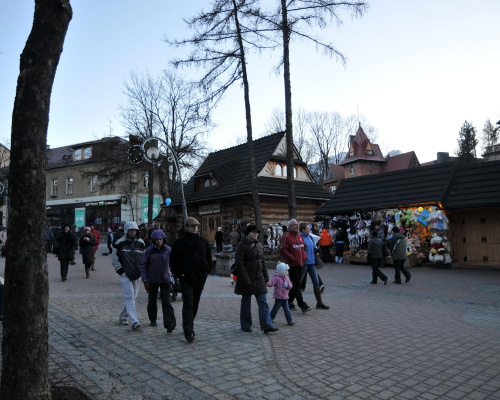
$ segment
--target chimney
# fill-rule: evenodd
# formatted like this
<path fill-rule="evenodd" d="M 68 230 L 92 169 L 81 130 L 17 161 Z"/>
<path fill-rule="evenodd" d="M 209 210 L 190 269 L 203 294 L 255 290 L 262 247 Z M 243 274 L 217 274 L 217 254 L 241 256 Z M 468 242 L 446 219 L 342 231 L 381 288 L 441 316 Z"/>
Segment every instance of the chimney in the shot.
<path fill-rule="evenodd" d="M 449 153 L 447 152 L 438 152 L 437 155 L 437 163 L 444 163 L 449 161 L 450 160 Z"/>

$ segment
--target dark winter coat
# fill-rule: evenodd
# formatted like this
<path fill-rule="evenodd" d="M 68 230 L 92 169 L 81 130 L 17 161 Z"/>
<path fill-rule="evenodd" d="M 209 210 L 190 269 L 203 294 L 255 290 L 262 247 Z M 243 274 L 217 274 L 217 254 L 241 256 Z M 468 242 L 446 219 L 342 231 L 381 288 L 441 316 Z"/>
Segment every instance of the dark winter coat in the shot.
<path fill-rule="evenodd" d="M 406 239 L 402 232 L 397 232 L 393 234 L 393 235 L 390 242 L 391 254 L 393 260 L 405 260 L 407 255 L 406 252 Z"/>
<path fill-rule="evenodd" d="M 67 232 L 63 231 L 59 233 L 57 238 L 58 248 L 58 260 L 74 260 L 75 249 L 78 245 L 77 239 L 72 231 Z"/>
<path fill-rule="evenodd" d="M 117 251 L 113 251 L 112 262 L 116 272 L 120 275 L 125 272 L 126 276 L 131 280 L 135 280 L 141 277 L 141 267 L 143 259 L 143 254 L 145 250 L 145 246 L 142 239 L 135 237 L 131 238 L 125 235 L 117 241 L 115 245 Z"/>
<path fill-rule="evenodd" d="M 170 256 L 170 268 L 176 279 L 184 275 L 187 282 L 205 281 L 208 275 L 211 271 L 212 259 L 211 249 L 208 241 L 204 238 L 197 234 L 192 234 L 186 231 L 184 235 L 176 240 L 173 245 Z"/>
<path fill-rule="evenodd" d="M 216 243 L 221 244 L 223 243 L 223 235 L 222 231 L 217 231 L 215 234 L 215 239 Z"/>
<path fill-rule="evenodd" d="M 143 282 L 149 282 L 157 284 L 161 284 L 170 282 L 170 268 L 169 268 L 171 248 L 165 244 L 160 247 L 153 245 L 149 246 L 144 253 L 143 260 L 141 267 L 141 277 Z"/>
<path fill-rule="evenodd" d="M 89 264 L 93 263 L 94 255 L 94 250 L 93 248 L 96 244 L 97 243 L 94 236 L 91 234 L 89 235 L 83 235 L 80 239 L 79 243 L 81 251 L 83 263 L 85 264 Z"/>
<path fill-rule="evenodd" d="M 371 238 L 368 243 L 368 248 L 367 250 L 368 258 L 373 259 L 381 259 L 388 256 L 389 254 L 381 239 L 377 237 L 373 238 Z"/>
<path fill-rule="evenodd" d="M 259 241 L 254 242 L 250 241 L 248 237 L 244 236 L 236 248 L 235 261 L 237 272 L 237 278 L 234 293 L 240 295 L 254 295 L 267 293 L 267 288 L 266 284 L 269 280 L 268 272 L 265 263 L 263 255 L 263 246 Z"/>

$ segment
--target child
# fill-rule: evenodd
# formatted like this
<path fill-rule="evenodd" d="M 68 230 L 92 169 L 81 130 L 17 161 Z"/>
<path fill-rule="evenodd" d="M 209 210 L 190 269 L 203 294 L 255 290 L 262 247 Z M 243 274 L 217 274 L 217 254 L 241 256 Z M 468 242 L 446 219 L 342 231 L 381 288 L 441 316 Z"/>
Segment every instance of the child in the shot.
<path fill-rule="evenodd" d="M 282 263 L 277 263 L 277 270 L 274 276 L 267 284 L 267 286 L 272 287 L 274 286 L 274 292 L 273 296 L 275 300 L 275 303 L 271 311 L 270 315 L 273 322 L 277 313 L 282 306 L 283 308 L 288 325 L 294 325 L 288 303 L 289 294 L 289 290 L 293 287 L 288 275 L 289 265 Z"/>

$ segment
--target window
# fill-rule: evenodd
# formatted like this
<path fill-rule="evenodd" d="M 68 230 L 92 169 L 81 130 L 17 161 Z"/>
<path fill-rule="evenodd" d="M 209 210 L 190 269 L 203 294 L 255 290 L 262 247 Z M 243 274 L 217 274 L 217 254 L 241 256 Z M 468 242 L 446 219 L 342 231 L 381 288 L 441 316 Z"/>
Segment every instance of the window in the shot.
<path fill-rule="evenodd" d="M 58 194 L 58 180 L 56 179 L 57 180 L 52 180 L 51 189 L 51 196 L 57 196 Z"/>
<path fill-rule="evenodd" d="M 352 175 L 355 171 L 355 167 L 354 166 L 350 166 L 350 172 Z"/>
<path fill-rule="evenodd" d="M 112 191 L 112 190 L 116 189 L 116 179 L 113 179 L 108 185 L 107 187 L 108 191 Z"/>
<path fill-rule="evenodd" d="M 349 154 L 350 157 L 354 156 L 354 151 L 350 151 Z"/>
<path fill-rule="evenodd" d="M 66 181 L 66 194 L 71 194 L 73 193 L 72 188 L 73 190 L 73 178 L 67 178 Z"/>
<path fill-rule="evenodd" d="M 81 160 L 82 158 L 82 150 L 80 147 L 79 149 L 75 149 L 74 152 L 74 160 Z"/>
<path fill-rule="evenodd" d="M 90 159 L 92 156 L 92 147 L 90 146 L 85 147 L 79 148 L 74 150 L 74 160 Z"/>
<path fill-rule="evenodd" d="M 144 188 L 149 188 L 149 173 L 147 170 L 144 174 Z"/>
<path fill-rule="evenodd" d="M 282 176 L 283 174 L 283 169 L 281 165 L 279 164 L 277 164 L 276 167 L 276 176 Z"/>
<path fill-rule="evenodd" d="M 93 175 L 91 179 L 91 192 L 97 192 L 99 190 L 98 177 L 97 175 Z"/>
<path fill-rule="evenodd" d="M 366 153 L 368 155 L 373 155 L 373 150 L 367 150 Z"/>
<path fill-rule="evenodd" d="M 90 159 L 92 155 L 92 148 L 90 147 L 85 147 L 84 150 L 84 159 Z"/>
<path fill-rule="evenodd" d="M 336 190 L 336 185 L 333 185 L 329 187 L 330 191 L 331 192 L 335 192 Z"/>
<path fill-rule="evenodd" d="M 215 189 L 218 185 L 218 180 L 211 174 L 207 175 L 205 175 L 198 178 L 196 178 L 195 185 L 195 189 L 196 191 L 205 190 L 211 190 Z"/>

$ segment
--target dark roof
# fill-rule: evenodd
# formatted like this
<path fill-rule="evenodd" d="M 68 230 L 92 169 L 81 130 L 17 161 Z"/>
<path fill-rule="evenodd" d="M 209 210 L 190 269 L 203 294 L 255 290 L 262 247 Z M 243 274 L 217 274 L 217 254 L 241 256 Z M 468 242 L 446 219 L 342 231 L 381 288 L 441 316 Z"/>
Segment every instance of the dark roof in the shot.
<path fill-rule="evenodd" d="M 102 139 L 75 144 L 46 150 L 47 158 L 47 170 L 86 164 L 90 164 L 102 160 L 94 155 L 99 154 L 94 147 L 91 159 L 73 160 L 73 150 L 84 147 L 103 143 L 103 141 L 116 141 L 117 144 L 128 144 L 127 140 L 117 137 L 107 137 Z"/>
<path fill-rule="evenodd" d="M 251 190 L 249 167 L 249 157 L 247 143 L 211 153 L 209 155 L 184 187 L 185 196 L 187 203 L 200 201 L 217 199 L 250 194 Z M 258 174 L 270 159 L 286 159 L 273 154 L 286 133 L 280 132 L 253 141 L 254 147 L 256 170 Z M 287 196 L 287 178 L 257 177 L 259 195 Z M 306 182 L 295 180 L 296 197 L 301 198 L 328 199 L 332 196 L 321 186 L 313 182 Z M 205 176 L 210 174 L 216 178 L 218 183 L 214 189 L 195 191 L 195 185 L 196 177 Z M 172 204 L 180 204 L 180 196 L 175 196 L 172 200 Z M 305 165 L 301 160 L 297 159 L 295 163 Z"/>
<path fill-rule="evenodd" d="M 314 213 L 320 215 L 331 215 L 351 212 L 410 206 L 421 204 L 441 204 L 444 209 L 473 207 L 496 206 L 500 205 L 500 161 L 462 165 L 453 162 L 372 175 L 346 179 L 342 180 L 333 198 Z"/>
<path fill-rule="evenodd" d="M 339 163 L 339 165 L 342 165 L 353 162 L 357 160 L 364 160 L 384 162 L 386 161 L 378 145 L 376 144 L 372 144 L 361 127 L 360 125 L 355 136 L 350 136 L 350 149 L 352 149 L 354 153 L 351 157 L 348 151 L 347 155 L 344 160 Z M 373 155 L 366 155 L 366 149 L 369 143 L 373 151 Z"/>

